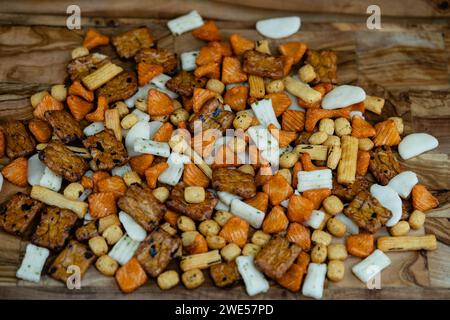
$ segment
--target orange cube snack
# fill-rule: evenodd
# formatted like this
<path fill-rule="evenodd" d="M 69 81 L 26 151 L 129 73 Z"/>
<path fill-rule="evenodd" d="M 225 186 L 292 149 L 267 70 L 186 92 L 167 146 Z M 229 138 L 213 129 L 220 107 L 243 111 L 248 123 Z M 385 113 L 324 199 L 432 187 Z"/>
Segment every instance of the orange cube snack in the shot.
<path fill-rule="evenodd" d="M 117 213 L 117 208 L 115 198 L 115 193 L 111 192 L 101 192 L 99 193 L 91 194 L 88 198 L 89 207 L 89 211 L 92 217 L 92 218 L 96 219 L 108 216 L 109 215 Z"/>
<path fill-rule="evenodd" d="M 147 282 L 148 278 L 144 270 L 136 258 L 132 258 L 129 262 L 118 269 L 115 275 L 116 280 L 122 292 L 126 293 L 130 293 L 134 291 L 143 285 Z"/>

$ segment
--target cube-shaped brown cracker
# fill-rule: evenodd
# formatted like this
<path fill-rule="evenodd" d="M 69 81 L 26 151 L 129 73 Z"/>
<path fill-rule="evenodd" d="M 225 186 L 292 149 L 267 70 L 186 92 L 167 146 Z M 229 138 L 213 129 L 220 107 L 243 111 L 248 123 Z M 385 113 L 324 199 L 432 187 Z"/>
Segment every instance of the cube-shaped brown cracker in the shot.
<path fill-rule="evenodd" d="M 31 239 L 33 243 L 39 246 L 49 248 L 47 249 L 58 251 L 63 248 L 78 218 L 77 214 L 70 210 L 56 207 L 47 207 L 42 215 L 38 226 Z"/>
<path fill-rule="evenodd" d="M 75 120 L 71 114 L 64 110 L 53 110 L 49 111 L 46 111 L 44 115 L 46 120 L 50 123 L 55 133 L 59 138 L 65 144 L 82 139 L 83 135 L 79 122 Z"/>
<path fill-rule="evenodd" d="M 71 240 L 64 249 L 64 250 L 60 252 L 56 259 L 52 263 L 48 271 L 51 277 L 62 282 L 66 283 L 68 278 L 72 275 L 74 271 L 68 272 L 68 267 L 75 266 L 79 267 L 81 277 L 83 276 L 94 261 L 95 257 L 94 253 L 85 245 L 78 242 L 74 240 Z"/>
<path fill-rule="evenodd" d="M 389 146 L 383 146 L 376 148 L 370 152 L 369 170 L 378 182 L 379 184 L 384 185 L 388 184 L 389 180 L 401 172 L 400 164 Z"/>
<path fill-rule="evenodd" d="M 140 246 L 136 252 L 136 257 L 148 275 L 156 277 L 163 272 L 176 253 L 181 243 L 179 236 L 173 236 L 161 229 L 157 229 L 150 234 L 140 245 Z"/>
<path fill-rule="evenodd" d="M 136 73 L 133 71 L 124 71 L 95 91 L 97 96 L 104 96 L 107 98 L 107 102 L 110 103 L 121 100 L 125 100 L 134 95 L 138 88 Z"/>
<path fill-rule="evenodd" d="M 66 179 L 71 182 L 75 182 L 79 181 L 84 174 L 88 169 L 88 164 L 86 160 L 80 157 L 70 150 L 64 144 L 57 140 L 51 140 L 47 145 L 39 154 L 39 159 L 44 162 L 46 166 L 56 173 L 60 175 Z"/>
<path fill-rule="evenodd" d="M 37 200 L 33 199 L 27 195 L 22 193 L 16 193 L 9 201 L 6 206 L 6 210 L 4 212 L 0 212 L 0 228 L 11 234 L 22 236 L 33 227 L 40 213 L 44 208 L 44 204 Z"/>
<path fill-rule="evenodd" d="M 139 50 L 143 48 L 149 48 L 153 43 L 153 39 L 152 35 L 150 31 L 147 27 L 142 27 L 133 29 L 112 37 L 112 43 L 116 49 L 119 56 L 123 58 L 130 58 L 136 55 Z"/>
<path fill-rule="evenodd" d="M 269 241 L 258 253 L 255 258 L 255 264 L 264 274 L 273 279 L 278 279 L 288 270 L 300 253 L 301 248 L 295 244 L 291 244 L 285 237 L 277 236 Z"/>
<path fill-rule="evenodd" d="M 210 269 L 210 274 L 213 281 L 216 286 L 221 288 L 224 287 L 228 287 L 236 283 L 240 279 L 240 275 L 236 264 L 234 260 L 229 262 L 225 262 L 211 266 Z"/>
<path fill-rule="evenodd" d="M 18 157 L 25 156 L 29 155 L 33 153 L 35 149 L 35 141 L 22 122 L 17 120 L 8 120 L 0 126 L 0 130 L 2 130 L 5 136 L 6 148 L 6 154 L 10 159 L 14 159 Z"/>
<path fill-rule="evenodd" d="M 169 199 L 166 203 L 168 208 L 177 212 L 181 214 L 186 215 L 193 219 L 198 221 L 203 220 L 210 218 L 216 205 L 218 201 L 211 192 L 206 191 L 206 196 L 204 201 L 200 203 L 189 203 L 185 201 L 184 196 L 184 188 L 187 186 L 182 182 L 176 185 L 172 190 Z"/>
<path fill-rule="evenodd" d="M 100 170 L 105 170 L 109 171 L 115 167 L 123 165 L 127 162 L 128 158 L 127 152 L 122 142 L 117 140 L 112 130 L 106 129 L 83 140 L 84 146 L 88 149 L 91 154 L 93 159 L 90 163 L 91 169 L 95 171 Z"/>
<path fill-rule="evenodd" d="M 385 208 L 367 191 L 361 191 L 353 200 L 344 210 L 345 215 L 352 219 L 358 226 L 372 233 L 376 232 L 388 221 L 391 216 L 391 212 Z"/>
<path fill-rule="evenodd" d="M 149 232 L 153 231 L 157 227 L 165 212 L 166 208 L 153 194 L 149 188 L 144 188 L 139 185 L 135 184 L 129 187 L 124 195 L 118 201 L 118 207 L 133 217 L 143 228 Z"/>

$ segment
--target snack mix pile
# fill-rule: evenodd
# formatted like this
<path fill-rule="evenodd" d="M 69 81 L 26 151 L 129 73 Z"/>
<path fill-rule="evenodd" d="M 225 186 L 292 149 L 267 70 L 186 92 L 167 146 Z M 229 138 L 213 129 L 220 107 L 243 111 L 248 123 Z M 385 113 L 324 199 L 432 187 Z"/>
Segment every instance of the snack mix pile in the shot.
<path fill-rule="evenodd" d="M 362 260 L 349 268 L 365 284 L 392 262 L 385 252 L 436 249 L 435 235 L 411 236 L 408 231 L 424 228 L 425 212 L 438 206 L 438 201 L 411 171 L 403 171 L 397 157 L 408 159 L 437 147 L 437 139 L 425 133 L 413 133 L 403 138 L 403 119 L 394 116 L 376 124 L 364 120 L 367 113 L 382 114 L 384 99 L 367 95 L 361 87 L 336 84 L 337 56 L 332 50 L 315 51 L 302 42 L 285 42 L 272 49 L 267 38 L 255 42 L 235 33 L 224 39 L 213 20 L 206 22 L 194 11 L 169 22 L 168 27 L 175 35 L 187 32 L 206 43 L 199 51 L 182 53 L 179 57 L 166 49 L 156 47 L 151 31 L 145 26 L 109 38 L 93 29 L 88 30 L 82 46 L 74 49 L 66 70 L 71 83 L 52 86 L 51 92 L 43 91 L 32 95 L 33 119 L 26 121 L 8 120 L 0 125 L 0 157 L 7 156 L 10 162 L 1 169 L 0 189 L 4 179 L 19 187 L 31 186 L 31 192 L 14 194 L 0 211 L 0 229 L 29 241 L 17 278 L 39 283 L 42 273 L 65 283 L 71 274 L 69 266 L 77 265 L 83 276 L 92 264 L 105 276 L 113 277 L 124 294 L 134 291 L 153 278 L 163 291 L 178 286 L 180 280 L 187 289 L 201 287 L 208 274 L 218 288 L 228 287 L 243 282 L 249 295 L 267 292 L 271 283 L 316 299 L 322 298 L 325 279 L 334 282 L 343 280 L 346 269 L 344 262 L 349 254 Z M 98 47 L 112 45 L 120 59 L 114 59 L 95 51 Z M 121 62 L 136 61 L 132 69 L 124 67 Z"/>

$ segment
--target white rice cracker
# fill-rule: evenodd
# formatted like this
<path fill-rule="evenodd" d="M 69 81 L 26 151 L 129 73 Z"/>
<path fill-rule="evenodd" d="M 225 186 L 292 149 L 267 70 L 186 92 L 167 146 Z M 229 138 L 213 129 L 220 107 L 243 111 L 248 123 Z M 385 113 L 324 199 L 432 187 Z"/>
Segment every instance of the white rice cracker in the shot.
<path fill-rule="evenodd" d="M 418 179 L 416 174 L 414 172 L 410 171 L 405 171 L 400 173 L 394 177 L 389 181 L 388 186 L 395 190 L 399 195 L 401 197 L 405 199 L 408 198 L 411 192 L 413 187 L 418 183 Z"/>
<path fill-rule="evenodd" d="M 54 173 L 50 168 L 46 167 L 45 168 L 44 173 L 41 178 L 39 184 L 39 185 L 47 188 L 56 192 L 58 192 L 61 188 L 63 178 L 60 176 Z"/>
<path fill-rule="evenodd" d="M 114 245 L 114 246 L 108 254 L 112 258 L 117 261 L 121 265 L 125 265 L 134 255 L 140 244 L 140 242 L 134 240 L 126 234 Z"/>
<path fill-rule="evenodd" d="M 276 125 L 275 126 L 280 129 L 281 127 L 280 123 L 279 123 L 274 111 L 271 99 L 264 99 L 255 102 L 251 104 L 251 107 L 260 124 L 261 124 L 263 128 L 267 128 L 270 124 Z"/>
<path fill-rule="evenodd" d="M 382 206 L 391 211 L 392 216 L 386 223 L 386 227 L 391 227 L 398 223 L 401 218 L 402 214 L 402 202 L 399 196 L 395 190 L 388 186 L 382 186 L 377 184 L 373 184 L 370 188 L 370 192 L 372 196 L 378 200 Z"/>
<path fill-rule="evenodd" d="M 316 299 L 321 299 L 323 295 L 324 284 L 327 271 L 327 264 L 322 264 L 310 263 L 308 269 L 302 289 L 302 294 L 309 297 Z"/>
<path fill-rule="evenodd" d="M 180 35 L 184 33 L 195 29 L 201 27 L 204 23 L 203 19 L 197 11 L 193 10 L 187 14 L 168 21 L 167 25 L 172 34 L 176 35 Z"/>
<path fill-rule="evenodd" d="M 159 182 L 170 185 L 175 186 L 180 180 L 184 170 L 184 165 L 190 161 L 190 158 L 185 155 L 180 154 L 173 151 L 167 159 L 168 168 L 161 173 L 158 178 Z"/>
<path fill-rule="evenodd" d="M 352 234 L 358 234 L 359 232 L 359 226 L 357 225 L 349 218 L 344 214 L 343 213 L 339 213 L 334 217 L 338 220 L 345 224 L 347 233 Z"/>
<path fill-rule="evenodd" d="M 332 171 L 329 169 L 321 169 L 323 170 L 303 171 L 299 171 L 297 175 L 298 180 L 297 191 L 302 192 L 309 190 L 319 189 L 323 188 L 332 189 Z"/>
<path fill-rule="evenodd" d="M 267 292 L 270 287 L 268 282 L 265 278 L 263 274 L 255 267 L 252 256 L 240 256 L 236 258 L 236 263 L 240 274 L 244 282 L 248 296 L 253 296 L 257 294 Z"/>
<path fill-rule="evenodd" d="M 125 145 L 129 156 L 136 156 L 142 154 L 134 151 L 134 145 L 137 139 L 140 138 L 145 139 L 149 139 L 150 137 L 150 130 L 151 130 L 149 122 L 143 121 L 139 121 L 129 130 L 125 138 Z"/>
<path fill-rule="evenodd" d="M 41 162 L 39 158 L 39 154 L 35 154 L 28 159 L 27 177 L 28 183 L 32 186 L 39 185 L 42 177 L 44 174 L 46 168 L 45 164 Z"/>
<path fill-rule="evenodd" d="M 294 34 L 299 30 L 301 25 L 301 21 L 300 17 L 296 16 L 292 16 L 290 17 L 275 18 L 269 19 L 261 20 L 256 23 L 256 29 L 259 33 L 268 38 L 276 39 L 285 38 L 290 36 Z"/>
<path fill-rule="evenodd" d="M 145 153 L 159 156 L 163 157 L 167 157 L 166 158 L 170 156 L 170 148 L 168 143 L 164 142 L 160 142 L 154 141 L 149 139 L 137 138 L 134 143 L 134 151 L 140 153 Z"/>
<path fill-rule="evenodd" d="M 132 217 L 123 211 L 119 211 L 119 219 L 123 226 L 126 232 L 131 239 L 137 241 L 142 241 L 146 238 L 147 234 L 146 230 L 141 227 Z"/>
<path fill-rule="evenodd" d="M 182 70 L 187 71 L 191 71 L 195 70 L 197 66 L 196 64 L 196 60 L 199 53 L 199 51 L 192 51 L 188 52 L 185 52 L 181 53 L 180 58 L 181 62 Z"/>
<path fill-rule="evenodd" d="M 373 253 L 357 264 L 352 267 L 352 271 L 358 279 L 360 279 L 363 283 L 367 283 L 370 280 L 378 273 L 391 264 L 390 258 L 380 250 L 376 249 Z"/>
<path fill-rule="evenodd" d="M 413 133 L 403 138 L 398 147 L 399 155 L 405 160 L 412 158 L 425 152 L 429 151 L 438 147 L 439 143 L 437 139 L 431 135 L 426 133 Z"/>
<path fill-rule="evenodd" d="M 306 225 L 314 229 L 319 229 L 323 222 L 325 218 L 325 214 L 323 211 L 319 210 L 313 210 L 311 215 L 309 219 L 303 223 Z"/>
<path fill-rule="evenodd" d="M 366 97 L 365 91 L 361 88 L 356 86 L 346 85 L 338 86 L 326 94 L 322 100 L 321 104 L 323 109 L 337 109 L 346 107 L 350 105 L 364 101 Z"/>
<path fill-rule="evenodd" d="M 125 165 L 113 168 L 111 171 L 111 174 L 114 176 L 118 176 L 123 177 L 127 172 L 131 172 L 132 170 L 131 166 L 129 164 L 125 164 Z"/>
<path fill-rule="evenodd" d="M 102 122 L 94 122 L 87 126 L 83 129 L 83 133 L 87 136 L 91 136 L 96 134 L 104 130 L 104 123 Z"/>
<path fill-rule="evenodd" d="M 253 228 L 259 229 L 263 222 L 265 216 L 264 212 L 263 212 L 252 206 L 238 199 L 235 199 L 231 201 L 230 209 L 233 214 L 241 218 L 249 223 Z"/>
<path fill-rule="evenodd" d="M 17 270 L 16 275 L 17 278 L 37 283 L 41 280 L 40 279 L 41 273 L 45 263 L 49 255 L 49 250 L 45 248 L 39 247 L 32 244 L 28 244 L 26 248 L 26 252 L 21 264 L 20 268 Z"/>

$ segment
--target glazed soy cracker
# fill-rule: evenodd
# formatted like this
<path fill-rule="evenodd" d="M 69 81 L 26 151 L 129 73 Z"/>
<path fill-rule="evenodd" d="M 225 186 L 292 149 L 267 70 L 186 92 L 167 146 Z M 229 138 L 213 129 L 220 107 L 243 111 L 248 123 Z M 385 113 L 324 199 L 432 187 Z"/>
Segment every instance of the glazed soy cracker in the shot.
<path fill-rule="evenodd" d="M 325 281 L 341 281 L 345 274 L 344 260 L 350 255 L 364 259 L 351 270 L 363 283 L 369 279 L 370 265 L 387 268 L 395 251 L 436 249 L 436 236 L 413 237 L 408 232 L 423 228 L 427 211 L 439 206 L 438 201 L 413 172 L 401 170 L 397 154 L 403 159 L 408 159 L 437 147 L 439 141 L 426 133 L 415 133 L 403 138 L 403 120 L 396 116 L 378 123 L 369 123 L 364 116 L 368 112 L 383 114 L 384 99 L 366 94 L 363 88 L 337 84 L 337 55 L 331 50 L 316 51 L 304 43 L 285 41 L 274 51 L 268 38 L 255 42 L 236 33 L 225 39 L 213 21 L 204 21 L 195 10 L 170 22 L 167 26 L 175 36 L 188 31 L 205 43 L 198 51 L 180 53 L 180 63 L 174 53 L 155 46 L 151 30 L 145 27 L 133 29 L 110 38 L 93 29 L 88 30 L 82 46 L 74 49 L 67 70 L 71 82 L 67 86 L 59 85 L 30 96 L 34 118 L 29 121 L 8 121 L 0 125 L 0 156 L 8 156 L 9 162 L 1 169 L 0 190 L 4 180 L 21 187 L 32 186 L 30 195 L 19 193 L 10 198 L 0 219 L 0 229 L 31 241 L 16 277 L 38 283 L 49 255 L 56 257 L 47 272 L 49 276 L 64 282 L 70 274 L 66 266 L 77 265 L 83 275 L 93 263 L 104 276 L 115 277 L 118 287 L 125 293 L 133 292 L 153 278 L 162 290 L 169 290 L 181 283 L 188 289 L 200 288 L 208 275 L 220 289 L 243 283 L 249 296 L 269 291 L 268 277 L 285 289 L 318 299 L 322 298 Z M 298 17 L 262 20 L 255 27 L 266 38 L 286 37 L 298 31 L 301 23 Z M 111 44 L 120 57 L 135 62 L 135 70 L 126 70 L 95 49 Z M 378 237 L 378 231 L 386 227 L 391 236 Z M 181 273 L 169 267 L 174 259 L 180 265 Z M 224 136 L 228 129 L 235 129 L 232 138 Z M 343 238 L 345 242 L 337 244 L 334 238 Z"/>

